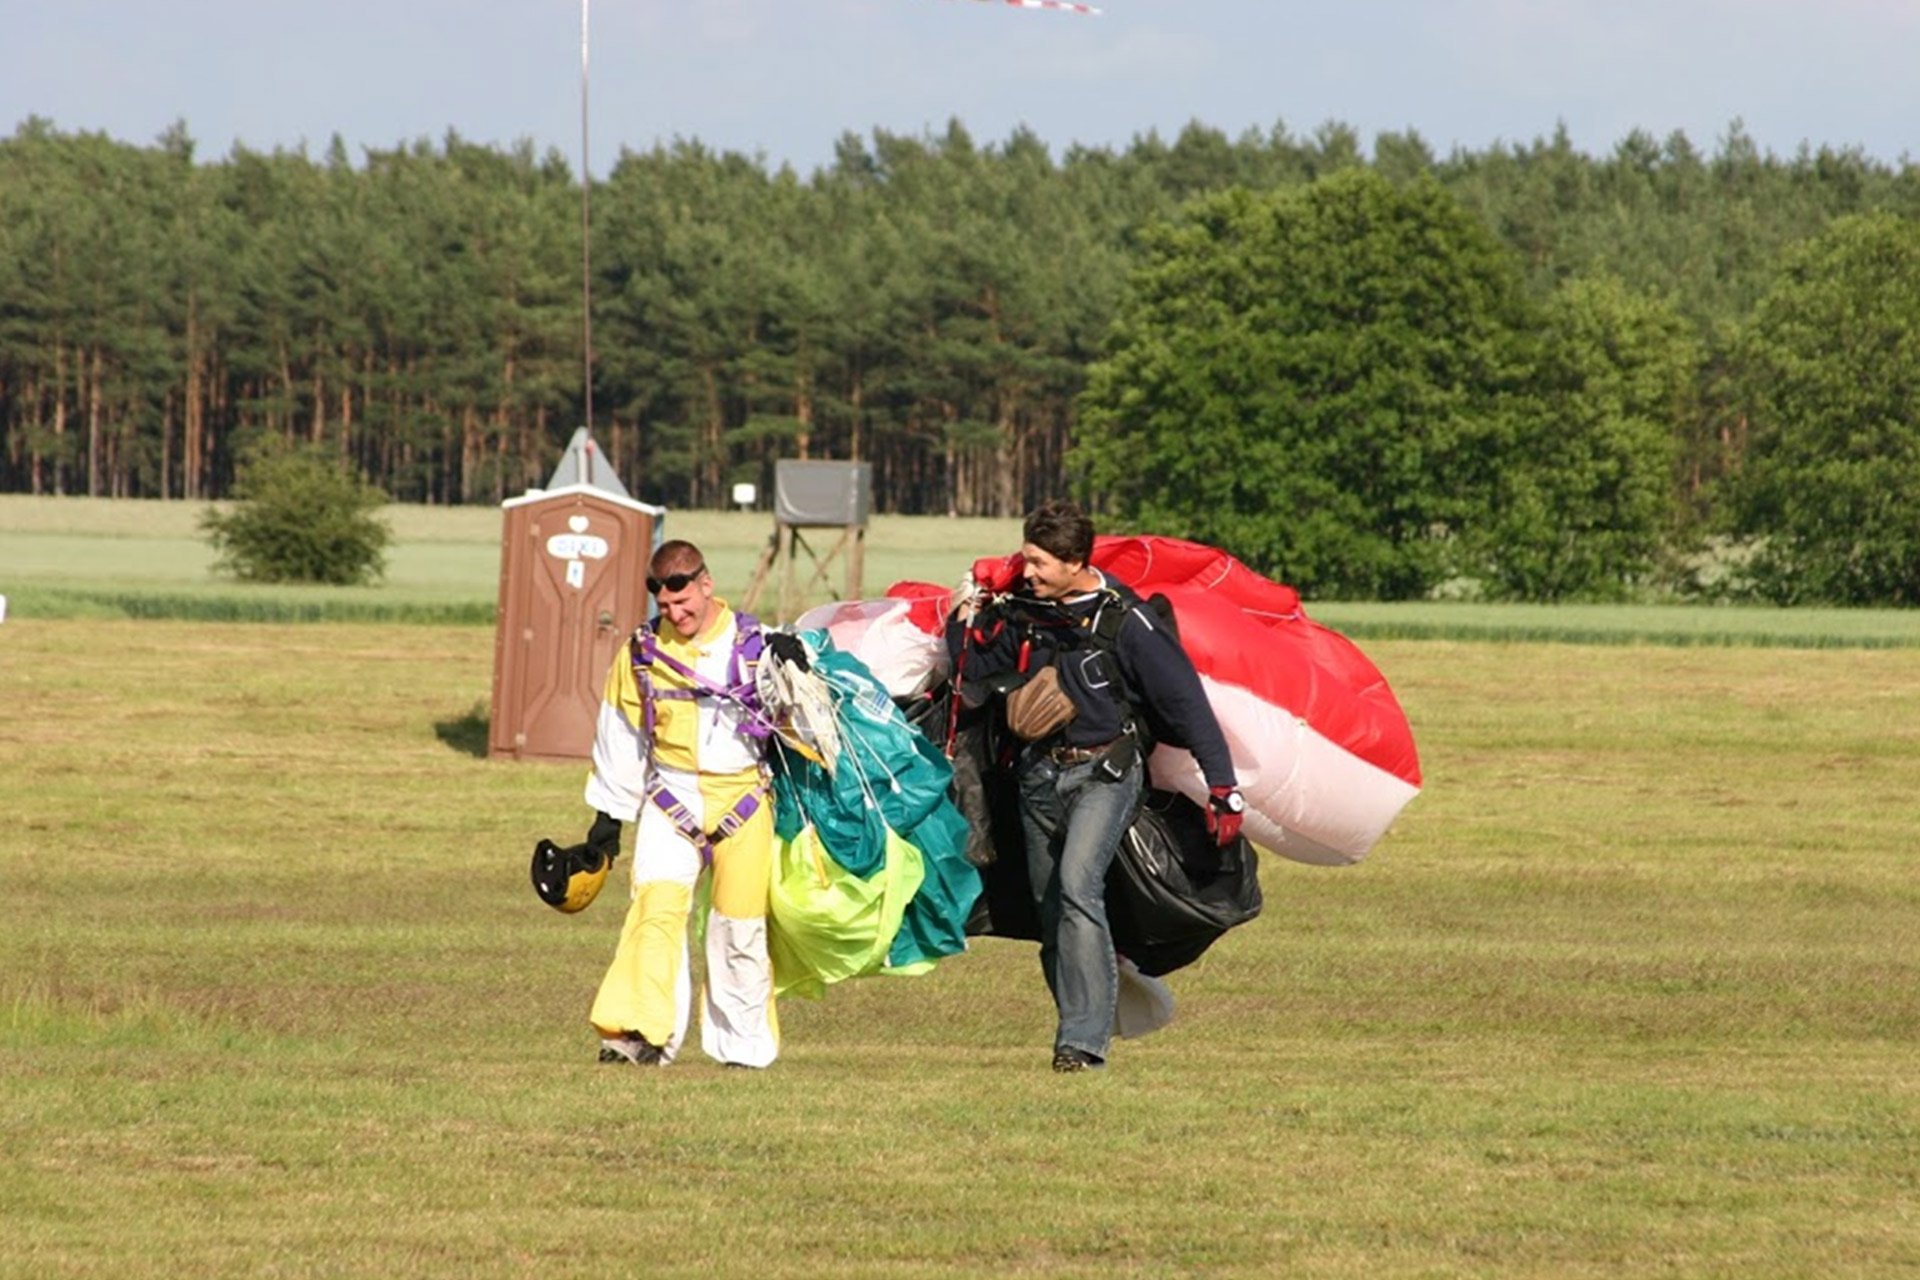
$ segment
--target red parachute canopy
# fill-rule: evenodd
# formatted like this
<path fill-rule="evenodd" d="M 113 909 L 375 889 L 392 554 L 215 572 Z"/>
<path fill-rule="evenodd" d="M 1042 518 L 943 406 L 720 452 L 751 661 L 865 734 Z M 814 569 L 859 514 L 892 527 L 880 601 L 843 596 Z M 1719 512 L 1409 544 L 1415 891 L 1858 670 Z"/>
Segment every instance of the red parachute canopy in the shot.
<path fill-rule="evenodd" d="M 1251 811 L 1248 830 L 1257 842 L 1306 862 L 1347 862 L 1362 856 L 1422 784 L 1412 729 L 1379 669 L 1344 637 L 1306 617 L 1296 590 L 1263 577 L 1223 551 L 1179 539 L 1145 536 L 1097 538 L 1092 565 L 1146 597 L 1160 592 L 1172 603 L 1183 646 L 1195 663 L 1230 746 Z M 947 610 L 948 588 L 901 582 L 887 595 L 909 601 L 912 622 L 927 632 L 939 632 Z M 1155 784 L 1203 798 L 1206 790 L 1190 755 L 1162 745 L 1153 758 Z M 1017 554 L 978 562 L 974 580 L 1007 586 L 1018 580 L 1022 561 Z"/>

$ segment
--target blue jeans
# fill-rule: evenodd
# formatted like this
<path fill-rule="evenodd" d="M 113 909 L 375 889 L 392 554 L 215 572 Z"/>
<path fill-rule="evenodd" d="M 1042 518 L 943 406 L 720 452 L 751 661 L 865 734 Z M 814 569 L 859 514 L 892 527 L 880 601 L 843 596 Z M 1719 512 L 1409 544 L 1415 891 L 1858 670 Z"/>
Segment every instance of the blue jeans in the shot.
<path fill-rule="evenodd" d="M 1019 782 L 1030 885 L 1039 911 L 1042 970 L 1060 1016 L 1054 1048 L 1079 1050 L 1105 1060 L 1113 1027 L 1118 985 L 1116 957 L 1105 902 L 1105 878 L 1134 815 L 1142 790 L 1143 766 L 1138 757 L 1118 780 L 1092 761 L 1059 767 L 1039 752 L 1029 751 L 1021 761 Z"/>

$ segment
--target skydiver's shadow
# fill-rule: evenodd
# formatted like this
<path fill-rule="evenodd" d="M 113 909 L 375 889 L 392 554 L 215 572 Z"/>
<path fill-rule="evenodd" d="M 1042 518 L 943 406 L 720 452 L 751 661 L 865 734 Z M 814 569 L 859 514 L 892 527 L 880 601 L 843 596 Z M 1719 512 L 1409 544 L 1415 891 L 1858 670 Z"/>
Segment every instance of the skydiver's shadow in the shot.
<path fill-rule="evenodd" d="M 435 736 L 450 749 L 478 758 L 485 758 L 488 753 L 490 730 L 490 715 L 485 703 L 476 703 L 467 713 L 456 719 L 439 721 L 434 724 Z"/>

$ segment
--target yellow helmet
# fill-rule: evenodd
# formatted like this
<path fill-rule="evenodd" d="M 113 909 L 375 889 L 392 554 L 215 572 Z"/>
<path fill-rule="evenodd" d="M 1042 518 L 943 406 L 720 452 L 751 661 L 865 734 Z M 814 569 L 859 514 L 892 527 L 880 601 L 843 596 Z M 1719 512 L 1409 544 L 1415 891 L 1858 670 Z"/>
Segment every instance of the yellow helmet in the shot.
<path fill-rule="evenodd" d="M 530 870 L 534 889 L 541 899 L 563 913 L 576 913 L 591 904 L 605 883 L 615 856 L 594 851 L 586 843 L 565 847 L 556 846 L 551 840 L 542 838 L 535 847 Z"/>

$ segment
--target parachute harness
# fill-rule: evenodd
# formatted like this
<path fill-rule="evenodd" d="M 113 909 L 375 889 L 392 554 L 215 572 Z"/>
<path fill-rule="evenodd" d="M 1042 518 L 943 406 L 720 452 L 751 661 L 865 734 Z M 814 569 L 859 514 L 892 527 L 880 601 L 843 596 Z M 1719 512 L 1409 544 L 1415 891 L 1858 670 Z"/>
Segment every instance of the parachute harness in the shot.
<path fill-rule="evenodd" d="M 720 820 L 711 832 L 703 831 L 689 809 L 657 780 L 648 790 L 648 799 L 665 814 L 700 853 L 702 864 L 710 866 L 715 855 L 715 845 L 731 836 L 743 826 L 759 808 L 767 793 L 764 775 L 758 785 L 743 796 Z"/>
<path fill-rule="evenodd" d="M 729 657 L 725 686 L 714 682 L 659 648 L 656 626 L 642 626 L 629 645 L 630 662 L 643 704 L 646 734 L 651 741 L 657 721 L 656 699 L 696 701 L 703 698 L 731 703 L 741 711 L 741 731 L 753 738 L 765 739 L 778 728 L 767 714 L 758 692 L 757 677 L 766 644 L 759 621 L 750 615 L 737 616 L 734 646 Z M 759 785 L 750 790 L 723 815 L 710 832 L 703 830 L 687 805 L 655 777 L 647 797 L 699 851 L 703 865 L 711 865 L 717 843 L 733 835 L 753 816 L 768 795 L 764 769 Z M 690 683 L 690 687 L 660 689 L 652 678 L 652 664 L 657 661 Z"/>
<path fill-rule="evenodd" d="M 981 625 L 970 625 L 956 665 L 954 683 L 957 688 L 962 680 L 967 656 L 976 647 L 984 649 L 1011 623 L 1019 628 L 1020 639 L 1016 670 L 1025 673 L 1031 665 L 1035 636 L 1042 632 L 1084 632 L 1087 638 L 1085 647 L 1111 665 L 1110 677 L 1117 686 L 1126 714 L 1123 735 L 1133 737 L 1145 753 L 1152 746 L 1146 733 L 1138 696 L 1117 660 L 1119 636 L 1133 605 L 1109 583 L 1097 589 L 1099 601 L 1091 615 L 1075 620 L 1054 602 L 1034 600 L 1005 593 L 993 597 L 988 606 L 1005 614 L 993 619 L 991 629 Z M 957 734 L 958 698 L 949 714 L 946 750 L 950 757 Z M 1055 644 L 1056 651 L 1067 646 Z"/>
<path fill-rule="evenodd" d="M 641 626 L 629 646 L 631 665 L 643 701 L 646 732 L 651 739 L 656 725 L 655 700 L 697 700 L 704 697 L 733 703 L 743 714 L 742 731 L 754 738 L 765 738 L 776 730 L 776 725 L 766 712 L 757 689 L 757 673 L 765 648 L 765 638 L 758 619 L 744 613 L 736 618 L 735 642 L 729 657 L 726 685 L 715 683 L 659 648 L 655 625 Z M 658 689 L 652 678 L 651 666 L 657 661 L 689 682 L 691 687 Z"/>

